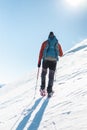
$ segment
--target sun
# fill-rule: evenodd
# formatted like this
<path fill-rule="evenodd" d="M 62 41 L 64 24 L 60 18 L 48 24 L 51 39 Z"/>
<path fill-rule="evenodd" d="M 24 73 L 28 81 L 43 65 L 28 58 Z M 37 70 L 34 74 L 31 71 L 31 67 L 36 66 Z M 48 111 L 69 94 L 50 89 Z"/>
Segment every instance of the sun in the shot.
<path fill-rule="evenodd" d="M 74 8 L 79 8 L 86 4 L 86 0 L 65 0 L 66 4 L 71 7 Z"/>

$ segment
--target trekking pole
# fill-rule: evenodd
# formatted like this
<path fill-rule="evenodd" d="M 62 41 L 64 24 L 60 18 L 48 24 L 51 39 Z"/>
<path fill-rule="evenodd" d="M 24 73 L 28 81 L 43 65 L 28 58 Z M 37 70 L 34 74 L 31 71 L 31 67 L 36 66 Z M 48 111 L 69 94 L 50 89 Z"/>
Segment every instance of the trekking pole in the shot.
<path fill-rule="evenodd" d="M 37 73 L 36 85 L 37 86 L 39 75 L 39 69 L 40 71 L 39 67 Z"/>
<path fill-rule="evenodd" d="M 39 73 L 39 69 L 38 67 L 37 77 L 37 81 L 38 81 Z"/>
<path fill-rule="evenodd" d="M 38 68 L 36 81 L 35 90 L 34 99 L 35 99 L 37 87 L 38 82 L 39 72 L 40 69 Z"/>

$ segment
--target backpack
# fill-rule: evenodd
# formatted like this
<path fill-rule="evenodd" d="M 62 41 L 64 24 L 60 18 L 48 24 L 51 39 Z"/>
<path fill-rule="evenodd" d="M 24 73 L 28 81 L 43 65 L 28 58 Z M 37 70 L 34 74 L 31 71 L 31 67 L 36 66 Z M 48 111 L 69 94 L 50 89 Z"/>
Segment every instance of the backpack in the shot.
<path fill-rule="evenodd" d="M 58 41 L 55 36 L 53 39 L 48 38 L 46 46 L 43 53 L 43 58 L 44 60 L 57 61 L 58 59 L 59 52 L 58 47 Z"/>

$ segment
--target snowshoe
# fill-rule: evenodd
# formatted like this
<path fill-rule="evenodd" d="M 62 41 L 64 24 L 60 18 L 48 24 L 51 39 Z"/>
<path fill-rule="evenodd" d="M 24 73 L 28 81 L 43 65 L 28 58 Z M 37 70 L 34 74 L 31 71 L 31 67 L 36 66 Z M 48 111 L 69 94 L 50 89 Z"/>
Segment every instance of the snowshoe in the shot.
<path fill-rule="evenodd" d="M 40 89 L 40 95 L 44 97 L 45 95 L 46 97 L 46 91 L 47 90 L 43 89 L 44 90 Z"/>
<path fill-rule="evenodd" d="M 51 98 L 53 95 L 54 91 L 53 91 L 49 93 L 48 94 L 48 98 Z"/>

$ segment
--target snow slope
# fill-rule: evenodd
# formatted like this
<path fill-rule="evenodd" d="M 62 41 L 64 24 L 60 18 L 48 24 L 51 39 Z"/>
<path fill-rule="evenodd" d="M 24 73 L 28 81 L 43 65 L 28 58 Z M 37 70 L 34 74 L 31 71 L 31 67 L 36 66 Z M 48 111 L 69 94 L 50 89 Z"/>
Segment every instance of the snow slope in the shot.
<path fill-rule="evenodd" d="M 9 84 L 0 88 L 0 130 L 87 130 L 87 78 L 87 40 L 84 40 L 84 41 L 78 44 L 74 47 L 67 51 L 65 55 L 61 58 L 57 65 L 57 70 L 55 76 L 54 89 L 55 93 L 51 99 L 47 99 L 47 97 L 42 98 L 39 93 L 40 79 L 40 75 L 39 78 L 37 85 L 36 82 L 36 74 L 37 70 L 27 75 L 20 80 L 12 84 Z M 35 90 L 36 87 L 36 92 Z"/>

